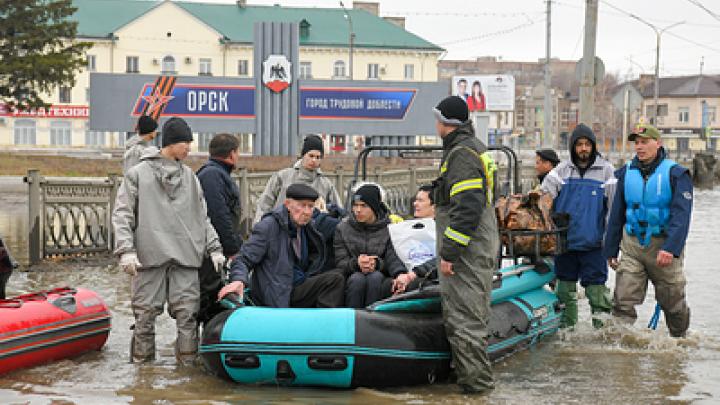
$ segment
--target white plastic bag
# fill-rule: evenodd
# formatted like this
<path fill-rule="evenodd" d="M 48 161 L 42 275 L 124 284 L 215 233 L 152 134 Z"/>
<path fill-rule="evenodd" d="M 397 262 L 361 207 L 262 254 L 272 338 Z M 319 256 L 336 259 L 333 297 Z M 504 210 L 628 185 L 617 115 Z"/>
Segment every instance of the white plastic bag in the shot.
<path fill-rule="evenodd" d="M 412 270 L 413 267 L 422 264 L 436 256 L 436 228 L 434 219 L 421 219 L 411 220 L 389 225 L 388 228 L 393 246 L 398 256 L 403 262 L 408 270 Z"/>

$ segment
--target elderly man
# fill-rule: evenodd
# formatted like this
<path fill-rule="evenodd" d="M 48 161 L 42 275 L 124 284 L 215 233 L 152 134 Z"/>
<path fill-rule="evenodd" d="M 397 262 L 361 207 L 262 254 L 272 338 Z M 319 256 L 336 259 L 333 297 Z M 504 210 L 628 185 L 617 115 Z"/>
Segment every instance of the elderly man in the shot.
<path fill-rule="evenodd" d="M 622 321 L 633 324 L 637 317 L 635 306 L 643 303 L 647 290 L 648 280 L 653 282 L 657 301 L 664 312 L 670 335 L 674 337 L 684 337 L 689 326 L 691 312 L 686 302 L 685 291 L 686 280 L 683 271 L 683 260 L 685 243 L 688 235 L 692 210 L 693 186 L 688 170 L 667 157 L 659 131 L 650 125 L 639 125 L 628 138 L 635 143 L 636 156 L 616 173 L 618 185 L 605 239 L 604 254 L 609 264 L 617 272 L 613 308 L 613 315 Z M 619 250 L 623 254 L 618 261 Z"/>
<path fill-rule="evenodd" d="M 242 246 L 238 255 L 232 263 L 230 277 L 231 282 L 220 290 L 218 295 L 220 299 L 230 293 L 236 293 L 242 296 L 245 286 L 250 285 L 250 296 L 257 305 L 282 308 L 291 307 L 339 307 L 343 304 L 344 281 L 343 275 L 337 272 L 323 272 L 326 257 L 325 244 L 320 234 L 311 223 L 315 202 L 318 198 L 318 193 L 310 186 L 303 184 L 292 184 L 287 188 L 284 204 L 274 210 L 253 227 L 251 236 Z M 253 270 L 252 280 L 249 279 L 250 270 Z"/>

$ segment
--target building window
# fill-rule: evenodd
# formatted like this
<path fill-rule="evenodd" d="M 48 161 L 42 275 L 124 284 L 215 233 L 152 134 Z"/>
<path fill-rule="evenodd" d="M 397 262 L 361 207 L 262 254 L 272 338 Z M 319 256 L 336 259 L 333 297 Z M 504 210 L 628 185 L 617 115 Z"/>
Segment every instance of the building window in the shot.
<path fill-rule="evenodd" d="M 344 153 L 346 150 L 346 135 L 331 135 L 330 140 L 330 150 L 334 153 Z"/>
<path fill-rule="evenodd" d="M 413 80 L 414 78 L 414 65 L 412 64 L 405 64 L 404 67 L 404 76 L 405 80 Z"/>
<path fill-rule="evenodd" d="M 689 108 L 687 107 L 680 107 L 678 110 L 678 121 L 682 123 L 688 123 L 689 121 Z"/>
<path fill-rule="evenodd" d="M 706 112 L 707 110 L 707 125 L 715 123 L 716 119 L 716 107 L 707 107 Z"/>
<path fill-rule="evenodd" d="M 24 119 L 16 119 L 14 123 L 14 143 L 17 145 L 36 145 L 36 123 L 34 120 Z"/>
<path fill-rule="evenodd" d="M 126 59 L 126 73 L 139 73 L 139 57 L 135 56 L 127 56 Z"/>
<path fill-rule="evenodd" d="M 50 127 L 50 141 L 51 145 L 62 146 L 71 144 L 71 136 L 72 132 L 71 123 L 67 121 L 52 121 Z"/>
<path fill-rule="evenodd" d="M 208 58 L 200 58 L 199 61 L 199 75 L 203 75 L 210 76 L 212 75 L 212 65 L 211 67 L 212 60 Z"/>
<path fill-rule="evenodd" d="M 94 55 L 89 55 L 88 53 L 87 58 L 87 71 L 92 72 L 96 71 L 96 56 Z"/>
<path fill-rule="evenodd" d="M 215 133 L 198 133 L 198 151 L 202 152 L 206 152 L 209 151 L 209 144 L 212 139 L 215 135 Z"/>
<path fill-rule="evenodd" d="M 241 133 L 240 135 L 239 133 L 240 146 L 239 150 L 241 154 L 252 154 L 252 142 L 253 134 L 249 133 Z"/>
<path fill-rule="evenodd" d="M 106 146 L 106 137 L 105 132 L 99 131 L 95 131 L 87 130 L 85 136 L 85 146 Z"/>
<path fill-rule="evenodd" d="M 248 60 L 238 60 L 238 75 L 241 76 L 249 76 L 249 64 Z"/>
<path fill-rule="evenodd" d="M 333 77 L 336 78 L 342 78 L 346 77 L 345 70 L 345 62 L 341 60 L 338 60 L 334 62 L 333 71 Z"/>
<path fill-rule="evenodd" d="M 368 73 L 367 78 L 370 79 L 377 79 L 379 78 L 378 74 L 379 70 L 379 65 L 377 64 L 368 64 Z"/>
<path fill-rule="evenodd" d="M 175 58 L 169 55 L 165 56 L 162 60 L 162 73 L 167 74 L 173 74 L 176 72 L 175 69 Z"/>
<path fill-rule="evenodd" d="M 304 79 L 312 79 L 312 66 L 311 62 L 300 62 L 299 69 L 299 78 Z"/>
<path fill-rule="evenodd" d="M 71 87 L 61 86 L 59 89 L 59 102 L 62 103 L 71 103 Z"/>
<path fill-rule="evenodd" d="M 663 117 L 668 115 L 668 105 L 666 104 L 659 104 L 658 107 L 658 116 Z M 653 116 L 654 109 L 654 105 L 647 105 L 646 108 L 646 116 L 651 117 Z"/>

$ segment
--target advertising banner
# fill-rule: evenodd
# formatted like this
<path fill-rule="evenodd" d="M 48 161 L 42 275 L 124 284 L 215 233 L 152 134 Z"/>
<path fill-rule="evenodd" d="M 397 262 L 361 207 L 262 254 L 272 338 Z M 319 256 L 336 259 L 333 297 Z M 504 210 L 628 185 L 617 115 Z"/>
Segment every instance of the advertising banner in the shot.
<path fill-rule="evenodd" d="M 451 93 L 464 99 L 468 104 L 469 110 L 472 112 L 514 111 L 515 89 L 515 81 L 513 76 L 509 75 L 461 75 L 453 77 Z"/>
<path fill-rule="evenodd" d="M 229 118 L 254 117 L 255 111 L 254 105 L 255 89 L 251 86 L 213 85 L 177 84 L 165 96 L 161 92 L 155 91 L 152 83 L 145 83 L 136 101 L 132 112 L 132 116 L 149 115 L 161 111 L 164 116 Z"/>
<path fill-rule="evenodd" d="M 397 89 L 385 88 L 381 89 L 363 88 L 324 88 L 302 87 L 300 93 L 300 118 L 327 119 L 380 119 L 401 120 L 405 118 L 408 110 L 415 97 L 416 89 Z"/>

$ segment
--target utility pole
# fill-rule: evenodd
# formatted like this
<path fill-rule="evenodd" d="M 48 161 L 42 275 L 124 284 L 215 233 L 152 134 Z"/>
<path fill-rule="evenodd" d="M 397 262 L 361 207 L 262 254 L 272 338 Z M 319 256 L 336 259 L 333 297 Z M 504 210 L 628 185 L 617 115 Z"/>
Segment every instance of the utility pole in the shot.
<path fill-rule="evenodd" d="M 699 74 L 701 75 L 703 74 L 704 60 L 704 56 L 701 57 L 700 66 L 700 70 Z"/>
<path fill-rule="evenodd" d="M 594 88 L 596 80 L 595 75 L 595 58 L 598 9 L 598 0 L 586 0 L 584 42 L 583 54 L 581 70 L 582 74 L 580 86 L 580 117 L 579 122 L 587 125 L 591 127 L 594 121 Z"/>
<path fill-rule="evenodd" d="M 633 14 L 631 17 L 652 28 L 656 35 L 656 55 L 655 66 L 654 89 L 654 103 L 651 123 L 655 126 L 657 126 L 657 117 L 659 113 L 658 96 L 659 98 L 659 73 L 660 51 L 660 43 L 662 34 L 669 29 L 685 23 L 684 21 L 679 22 L 669 25 L 664 28 L 660 29 L 653 24 L 648 22 Z"/>
<path fill-rule="evenodd" d="M 349 27 L 349 79 L 353 81 L 353 62 L 354 44 L 355 34 L 353 28 L 352 19 L 350 14 L 346 8 L 345 8 L 344 4 L 341 0 L 339 3 L 343 10 L 345 19 L 348 21 Z"/>
<path fill-rule="evenodd" d="M 551 96 L 551 73 L 550 69 L 551 49 L 551 0 L 546 0 L 547 5 L 546 18 L 546 53 L 544 69 L 544 131 L 542 145 L 545 148 L 549 148 L 554 146 L 553 129 L 552 122 L 553 110 Z"/>

